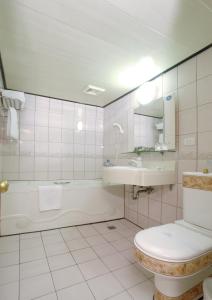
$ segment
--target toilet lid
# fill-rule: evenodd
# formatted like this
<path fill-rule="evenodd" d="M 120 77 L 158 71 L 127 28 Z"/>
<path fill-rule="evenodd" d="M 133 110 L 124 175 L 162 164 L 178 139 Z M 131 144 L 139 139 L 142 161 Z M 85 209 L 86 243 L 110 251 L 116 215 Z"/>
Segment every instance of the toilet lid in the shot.
<path fill-rule="evenodd" d="M 136 234 L 134 241 L 136 247 L 147 255 L 157 259 L 172 262 L 181 262 L 191 260 L 204 254 L 208 252 L 212 251 L 212 238 L 191 230 L 183 227 L 176 224 L 166 224 L 141 231 Z"/>

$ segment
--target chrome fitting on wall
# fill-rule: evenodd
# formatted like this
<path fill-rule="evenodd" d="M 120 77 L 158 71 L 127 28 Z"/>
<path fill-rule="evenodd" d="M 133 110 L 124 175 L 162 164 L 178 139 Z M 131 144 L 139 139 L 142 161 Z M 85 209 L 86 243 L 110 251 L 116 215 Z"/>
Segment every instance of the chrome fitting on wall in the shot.
<path fill-rule="evenodd" d="M 139 196 L 141 193 L 145 193 L 149 194 L 154 190 L 153 187 L 149 186 L 145 187 L 143 186 L 138 187 L 138 188 L 137 192 L 135 188 L 137 186 L 133 185 L 132 190 L 132 199 L 134 200 L 138 200 Z"/>

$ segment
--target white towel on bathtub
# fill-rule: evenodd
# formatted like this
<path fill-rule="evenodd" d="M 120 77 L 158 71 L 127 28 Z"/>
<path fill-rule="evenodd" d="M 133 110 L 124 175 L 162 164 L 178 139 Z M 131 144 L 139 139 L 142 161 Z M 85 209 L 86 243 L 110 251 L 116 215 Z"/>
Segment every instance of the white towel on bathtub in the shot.
<path fill-rule="evenodd" d="M 44 211 L 60 209 L 61 208 L 62 192 L 62 186 L 59 185 L 55 186 L 49 185 L 51 186 L 39 186 L 39 207 L 40 211 Z"/>

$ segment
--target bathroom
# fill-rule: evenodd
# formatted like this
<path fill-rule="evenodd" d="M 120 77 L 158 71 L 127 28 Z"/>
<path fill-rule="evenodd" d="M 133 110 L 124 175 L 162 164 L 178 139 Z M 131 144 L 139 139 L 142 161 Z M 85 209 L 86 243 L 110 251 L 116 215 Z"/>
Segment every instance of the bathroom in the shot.
<path fill-rule="evenodd" d="M 210 0 L 193 1 L 143 0 L 138 1 L 98 0 L 62 0 L 52 1 L 0 0 L 0 300 L 99 300 L 103 299 L 118 300 L 183 300 L 212 299 L 212 159 L 212 5 Z"/>

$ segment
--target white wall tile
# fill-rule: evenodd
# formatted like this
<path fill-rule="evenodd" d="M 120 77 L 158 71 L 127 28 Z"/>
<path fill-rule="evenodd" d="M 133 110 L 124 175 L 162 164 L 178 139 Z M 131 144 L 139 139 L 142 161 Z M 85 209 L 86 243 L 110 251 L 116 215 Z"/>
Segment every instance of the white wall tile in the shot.
<path fill-rule="evenodd" d="M 48 97 L 36 96 L 36 110 L 43 111 L 49 111 L 49 99 Z"/>
<path fill-rule="evenodd" d="M 212 95 L 211 91 L 212 83 L 212 75 L 205 77 L 197 81 L 197 93 L 198 105 L 202 105 L 207 103 L 212 102 Z"/>
<path fill-rule="evenodd" d="M 35 141 L 44 142 L 48 142 L 48 132 L 49 128 L 47 127 L 42 127 L 36 126 L 35 129 Z"/>
<path fill-rule="evenodd" d="M 201 132 L 208 131 L 212 131 L 212 123 L 211 119 L 212 113 L 212 103 L 211 103 L 209 104 L 208 104 L 198 107 L 198 131 Z"/>
<path fill-rule="evenodd" d="M 196 82 L 191 83 L 179 89 L 178 90 L 178 96 L 179 110 L 183 110 L 192 108 L 196 106 Z"/>
<path fill-rule="evenodd" d="M 196 132 L 197 128 L 197 122 L 196 113 L 196 109 L 191 109 L 187 110 L 181 111 L 179 113 L 179 135 L 192 133 Z"/>
<path fill-rule="evenodd" d="M 179 64 L 178 71 L 178 87 L 180 87 L 188 84 L 196 80 L 196 57 L 193 58 L 187 61 L 180 65 Z"/>
<path fill-rule="evenodd" d="M 197 56 L 197 77 L 198 79 L 212 74 L 212 48 L 209 48 L 209 49 L 203 52 Z"/>
<path fill-rule="evenodd" d="M 166 94 L 173 91 L 177 89 L 177 68 L 175 68 L 171 70 L 163 75 L 163 95 L 167 95 Z"/>

